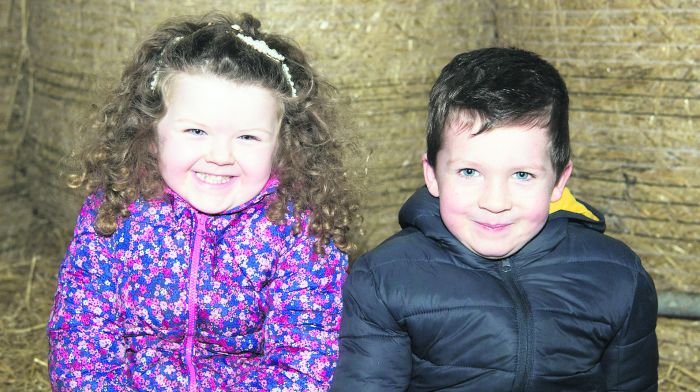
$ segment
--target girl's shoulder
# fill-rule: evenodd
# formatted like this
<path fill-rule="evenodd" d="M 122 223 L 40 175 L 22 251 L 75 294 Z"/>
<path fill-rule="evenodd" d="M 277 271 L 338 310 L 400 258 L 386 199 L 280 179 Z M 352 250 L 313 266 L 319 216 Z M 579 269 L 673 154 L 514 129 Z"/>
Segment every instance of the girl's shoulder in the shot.
<path fill-rule="evenodd" d="M 138 198 L 127 206 L 128 216 L 124 217 L 120 217 L 117 221 L 117 226 L 116 230 L 119 231 L 125 226 L 135 223 L 142 223 L 147 222 L 151 224 L 161 223 L 171 218 L 174 210 L 172 202 L 168 200 L 167 196 L 151 200 L 146 200 L 142 198 Z M 99 213 L 100 208 L 105 202 L 105 196 L 104 191 L 98 190 L 86 196 L 78 216 L 78 221 L 79 225 L 92 226 L 95 222 Z"/>
<path fill-rule="evenodd" d="M 164 198 L 151 200 L 147 201 L 142 198 L 139 198 L 128 205 L 127 209 L 131 212 L 138 212 L 145 209 L 156 208 L 171 207 L 170 204 Z M 81 210 L 89 213 L 90 212 L 97 211 L 103 203 L 105 198 L 105 192 L 102 190 L 96 190 L 86 196 Z"/>

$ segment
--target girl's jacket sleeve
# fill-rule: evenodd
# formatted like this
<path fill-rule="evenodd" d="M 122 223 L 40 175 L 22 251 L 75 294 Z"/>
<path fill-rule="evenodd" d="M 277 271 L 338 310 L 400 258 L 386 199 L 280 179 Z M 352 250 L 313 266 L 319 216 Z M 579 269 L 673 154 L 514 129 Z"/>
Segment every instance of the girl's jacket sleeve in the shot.
<path fill-rule="evenodd" d="M 601 361 L 606 377 L 607 391 L 656 391 L 658 387 L 657 381 L 658 353 L 657 339 L 655 331 L 657 315 L 657 297 L 653 281 L 643 269 L 636 273 L 636 284 L 626 321 L 606 350 Z"/>
<path fill-rule="evenodd" d="M 120 263 L 114 263 L 110 253 L 109 238 L 98 235 L 92 227 L 99 202 L 96 195 L 90 195 L 86 201 L 79 215 L 72 240 L 58 274 L 58 285 L 47 328 L 49 344 L 49 375 L 54 391 L 130 391 L 128 369 L 124 359 L 125 351 L 118 319 L 120 314 L 116 283 L 112 277 L 119 273 Z"/>
<path fill-rule="evenodd" d="M 266 318 L 264 328 L 265 353 L 239 365 L 234 382 L 238 391 L 325 391 L 329 388 L 338 354 L 338 334 L 342 309 L 341 292 L 346 273 L 347 257 L 330 243 L 324 255 L 317 255 L 312 248 L 312 239 L 303 234 L 296 237 L 280 260 L 273 279 L 266 289 Z"/>
<path fill-rule="evenodd" d="M 386 304 L 378 294 L 377 285 L 371 270 L 362 263 L 367 260 L 360 258 L 354 265 L 343 289 L 343 313 L 340 337 L 340 357 L 331 390 L 336 392 L 353 391 L 374 392 L 405 391 L 410 385 L 412 365 L 411 341 L 406 331 L 397 321 Z"/>

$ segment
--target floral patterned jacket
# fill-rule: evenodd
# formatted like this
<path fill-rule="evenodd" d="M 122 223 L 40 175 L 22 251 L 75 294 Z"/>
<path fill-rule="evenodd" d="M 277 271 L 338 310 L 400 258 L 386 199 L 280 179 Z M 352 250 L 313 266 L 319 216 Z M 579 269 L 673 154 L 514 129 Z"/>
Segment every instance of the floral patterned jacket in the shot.
<path fill-rule="evenodd" d="M 59 272 L 57 290 L 47 329 L 49 344 L 49 372 L 54 391 L 319 391 L 328 389 L 338 351 L 337 338 L 341 312 L 341 290 L 348 258 L 330 243 L 321 257 L 313 252 L 313 238 L 306 234 L 307 221 L 301 222 L 302 234 L 293 234 L 294 219 L 290 214 L 287 225 L 276 225 L 264 215 L 278 185 L 273 177 L 258 196 L 244 205 L 220 215 L 204 215 L 171 191 L 159 201 L 138 201 L 130 206 L 131 216 L 123 221 L 112 236 L 104 237 L 94 233 L 93 222 L 101 199 L 99 195 L 89 195 L 79 215 L 73 238 Z"/>

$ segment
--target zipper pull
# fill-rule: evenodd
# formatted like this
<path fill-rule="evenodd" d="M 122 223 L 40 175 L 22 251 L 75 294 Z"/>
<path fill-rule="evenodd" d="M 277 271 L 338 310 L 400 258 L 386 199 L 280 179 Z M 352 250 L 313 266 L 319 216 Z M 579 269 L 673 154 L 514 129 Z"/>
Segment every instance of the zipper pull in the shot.
<path fill-rule="evenodd" d="M 205 215 L 201 213 L 197 212 L 196 227 L 196 233 L 200 235 L 204 235 L 205 231 L 206 215 Z"/>
<path fill-rule="evenodd" d="M 510 272 L 512 270 L 512 266 L 508 258 L 500 261 L 500 265 L 501 271 L 505 272 L 506 273 Z"/>

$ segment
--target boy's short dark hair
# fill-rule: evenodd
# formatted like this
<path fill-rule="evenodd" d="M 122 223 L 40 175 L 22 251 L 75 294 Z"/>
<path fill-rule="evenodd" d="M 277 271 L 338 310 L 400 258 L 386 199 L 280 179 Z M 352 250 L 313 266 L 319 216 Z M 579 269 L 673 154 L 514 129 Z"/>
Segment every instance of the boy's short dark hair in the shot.
<path fill-rule="evenodd" d="M 459 54 L 443 68 L 431 91 L 427 124 L 427 158 L 430 165 L 435 166 L 437 154 L 441 147 L 445 127 L 452 120 L 451 116 L 466 115 L 470 120 L 482 124 L 477 134 L 498 127 L 513 125 L 529 125 L 548 128 L 551 142 L 550 156 L 558 178 L 570 160 L 570 150 L 568 116 L 568 93 L 565 83 L 557 70 L 550 64 L 534 53 L 515 48 L 486 48 Z"/>

